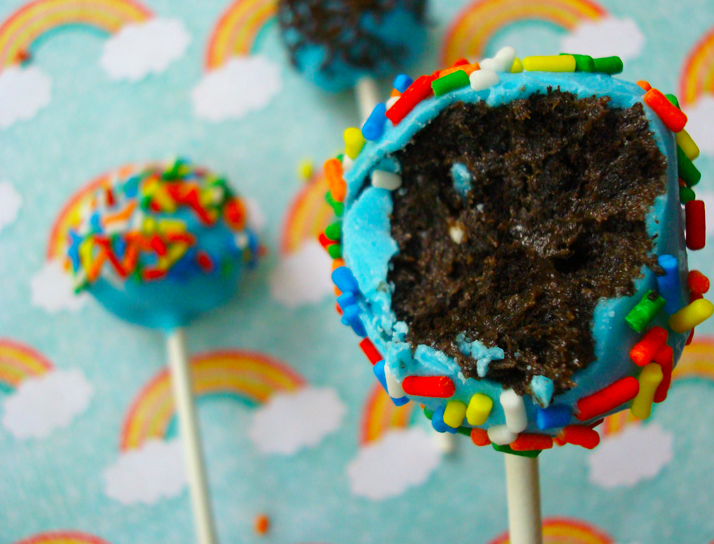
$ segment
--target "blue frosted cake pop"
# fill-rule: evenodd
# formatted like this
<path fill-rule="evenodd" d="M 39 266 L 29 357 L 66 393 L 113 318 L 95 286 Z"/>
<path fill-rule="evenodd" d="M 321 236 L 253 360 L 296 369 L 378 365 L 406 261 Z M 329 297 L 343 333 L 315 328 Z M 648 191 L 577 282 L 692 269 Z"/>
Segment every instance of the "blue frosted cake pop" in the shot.
<path fill-rule="evenodd" d="M 225 303 L 235 294 L 245 271 L 255 265 L 259 252 L 258 239 L 246 223 L 246 210 L 242 201 L 232 193 L 225 180 L 202 168 L 183 161 L 170 164 L 151 164 L 129 177 L 98 189 L 76 229 L 71 230 L 67 248 L 67 260 L 78 291 L 86 290 L 115 315 L 132 323 L 148 327 L 169 330 L 186 325 L 201 314 Z"/>
<path fill-rule="evenodd" d="M 381 77 L 392 73 L 400 66 L 406 66 L 417 58 L 424 47 L 426 36 L 424 24 L 426 0 L 280 0 L 278 4 L 278 18 L 282 32 L 282 37 L 288 49 L 293 65 L 307 78 L 320 87 L 329 91 L 337 91 L 353 87 L 361 77 Z"/>
<path fill-rule="evenodd" d="M 461 64 L 417 79 L 398 96 L 376 107 L 362 129 L 365 140 L 352 137 L 344 155 L 326 162 L 331 201 L 340 220 L 327 230 L 322 242 L 337 260 L 333 275 L 343 322 L 363 338 L 360 344 L 374 366 L 374 372 L 395 403 L 419 402 L 437 431 L 468 434 L 476 444 L 532 456 L 556 444 L 572 443 L 591 448 L 600 441 L 595 427 L 606 415 L 629 408 L 637 419 L 649 417 L 652 405 L 665 399 L 673 370 L 693 327 L 711 315 L 714 306 L 687 287 L 687 258 L 680 200 L 693 198 L 691 187 L 680 188 L 684 150 L 678 148 L 687 117 L 654 88 L 649 90 L 611 77 L 621 66 L 618 58 L 598 59 L 577 55 L 516 59 L 512 47 L 479 64 Z"/>

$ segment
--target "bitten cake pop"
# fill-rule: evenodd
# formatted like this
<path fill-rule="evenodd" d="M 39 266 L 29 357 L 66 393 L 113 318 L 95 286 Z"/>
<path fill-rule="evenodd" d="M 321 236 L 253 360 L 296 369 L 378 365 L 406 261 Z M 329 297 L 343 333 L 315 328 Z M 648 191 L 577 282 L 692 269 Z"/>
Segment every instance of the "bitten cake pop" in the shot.
<path fill-rule="evenodd" d="M 203 313 L 223 304 L 235 294 L 246 269 L 255 266 L 258 253 L 256 234 L 246 224 L 245 204 L 232 193 L 225 180 L 197 166 L 181 161 L 168 165 L 152 164 L 125 179 L 117 179 L 113 185 L 99 189 L 76 230 L 72 231 L 67 255 L 77 290 L 87 290 L 104 306 L 119 317 L 135 324 L 167 330 L 186 325 Z"/>
<path fill-rule="evenodd" d="M 426 31 L 424 25 L 426 0 L 278 0 L 278 17 L 284 41 L 288 49 L 292 63 L 307 78 L 320 87 L 329 91 L 338 91 L 352 87 L 363 77 L 380 77 L 393 73 L 398 67 L 407 65 L 416 59 L 424 46 Z"/>
<path fill-rule="evenodd" d="M 379 380 L 397 405 L 413 400 L 422 405 L 436 431 L 468 434 L 476 444 L 532 456 L 556 444 L 573 443 L 592 449 L 600 441 L 595 427 L 606 415 L 629 408 L 636 418 L 648 418 L 653 404 L 666 398 L 672 371 L 693 328 L 714 312 L 714 308 L 688 280 L 686 248 L 701 249 L 705 237 L 703 207 L 692 190 L 700 175 L 692 163 L 697 148 L 684 130 L 686 118 L 674 101 L 642 81 L 639 86 L 610 77 L 623 68 L 618 57 L 595 59 L 580 54 L 517 59 L 511 47 L 472 65 L 465 62 L 419 78 L 377 107 L 341 157 L 327 161 L 328 198 L 340 218 L 320 239 L 336 262 L 332 278 L 341 293 L 337 299 L 343 322 L 355 330 Z M 686 238 L 681 204 L 685 204 Z"/>
<path fill-rule="evenodd" d="M 226 180 L 185 161 L 179 160 L 170 164 L 149 164 L 135 174 L 98 188 L 86 208 L 78 226 L 68 234 L 67 260 L 77 291 L 88 291 L 106 308 L 120 318 L 135 324 L 164 330 L 167 334 L 168 356 L 198 540 L 199 544 L 215 544 L 217 539 L 210 501 L 196 412 L 192 394 L 191 377 L 184 327 L 200 315 L 227 302 L 238 289 L 244 271 L 254 266 L 259 255 L 259 248 L 256 236 L 247 225 L 246 206 L 228 187 Z"/>

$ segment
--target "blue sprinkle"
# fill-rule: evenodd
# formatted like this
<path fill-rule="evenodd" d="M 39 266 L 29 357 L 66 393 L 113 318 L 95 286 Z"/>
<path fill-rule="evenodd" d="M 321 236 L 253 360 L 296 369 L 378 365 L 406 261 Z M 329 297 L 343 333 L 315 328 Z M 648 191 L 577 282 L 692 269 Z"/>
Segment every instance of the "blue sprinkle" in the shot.
<path fill-rule="evenodd" d="M 658 264 L 665 270 L 665 275 L 656 277 L 659 294 L 665 299 L 665 312 L 670 315 L 675 313 L 681 309 L 680 298 L 680 285 L 678 265 L 677 259 L 671 255 L 662 255 L 658 257 Z"/>
<path fill-rule="evenodd" d="M 351 271 L 346 266 L 342 266 L 335 269 L 332 273 L 331 277 L 334 284 L 343 292 L 351 292 L 355 293 L 359 292 L 359 287 L 357 281 Z"/>
<path fill-rule="evenodd" d="M 394 88 L 401 93 L 405 92 L 413 82 L 412 78 L 405 74 L 396 75 L 393 85 Z"/>
<path fill-rule="evenodd" d="M 454 163 L 451 168 L 450 173 L 453 181 L 454 189 L 463 199 L 472 187 L 472 175 L 463 163 Z"/>
<path fill-rule="evenodd" d="M 555 405 L 544 409 L 540 408 L 536 408 L 536 424 L 540 430 L 545 430 L 555 428 L 561 428 L 566 426 L 570 423 L 571 417 L 571 411 L 569 407 L 562 405 Z"/>
<path fill-rule="evenodd" d="M 381 360 L 373 366 L 373 371 L 380 384 L 381 384 L 384 390 L 388 395 L 388 391 L 385 372 L 385 361 Z M 408 403 L 410 400 L 407 396 L 396 399 L 390 396 L 390 398 L 395 405 L 396 406 L 402 406 Z"/>
<path fill-rule="evenodd" d="M 546 408 L 550 405 L 554 391 L 554 385 L 552 380 L 542 375 L 538 375 L 531 378 L 530 387 L 539 404 Z"/>
<path fill-rule="evenodd" d="M 443 404 L 433 413 L 431 422 L 434 430 L 440 433 L 444 433 L 447 432 L 451 434 L 456 434 L 456 429 L 449 426 L 444 422 L 445 405 Z"/>
<path fill-rule="evenodd" d="M 386 104 L 381 103 L 376 105 L 362 127 L 362 134 L 365 139 L 369 141 L 376 141 L 383 135 L 386 123 Z"/>
<path fill-rule="evenodd" d="M 366 330 L 359 316 L 360 312 L 359 306 L 353 305 L 343 309 L 343 315 L 341 320 L 344 325 L 350 326 L 357 335 L 361 337 L 366 337 L 367 335 Z"/>
<path fill-rule="evenodd" d="M 357 304 L 357 299 L 354 294 L 350 292 L 347 292 L 337 297 L 337 302 L 343 311 L 348 307 L 353 306 Z"/>
<path fill-rule="evenodd" d="M 75 231 L 71 230 L 69 232 L 70 239 L 69 246 L 67 252 L 68 257 L 72 264 L 73 271 L 77 271 L 80 267 L 80 263 L 79 248 L 84 237 L 79 236 Z"/>

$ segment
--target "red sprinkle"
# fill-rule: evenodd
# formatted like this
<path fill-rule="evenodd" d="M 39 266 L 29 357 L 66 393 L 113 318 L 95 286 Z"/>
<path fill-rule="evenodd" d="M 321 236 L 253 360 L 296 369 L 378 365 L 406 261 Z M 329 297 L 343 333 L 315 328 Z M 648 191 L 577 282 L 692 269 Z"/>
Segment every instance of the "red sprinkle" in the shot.
<path fill-rule="evenodd" d="M 692 343 L 694 335 L 694 329 L 692 329 L 686 342 L 685 345 L 689 345 Z"/>
<path fill-rule="evenodd" d="M 477 446 L 486 446 L 491 444 L 487 431 L 483 429 L 477 428 L 473 428 L 471 432 L 471 439 L 473 443 Z"/>
<path fill-rule="evenodd" d="M 199 250 L 196 254 L 196 259 L 199 265 L 205 272 L 209 273 L 213 271 L 214 265 L 213 261 L 209 255 L 204 250 Z"/>
<path fill-rule="evenodd" d="M 575 416 L 582 421 L 587 420 L 605 413 L 633 399 L 637 394 L 639 390 L 639 384 L 636 378 L 629 376 L 615 382 L 600 391 L 581 399 L 577 402 L 578 414 Z"/>
<path fill-rule="evenodd" d="M 328 239 L 324 233 L 325 232 L 321 232 L 318 237 L 318 240 L 321 245 L 324 249 L 326 249 L 331 245 L 335 244 L 337 242 Z"/>
<path fill-rule="evenodd" d="M 370 339 L 366 337 L 359 344 L 360 347 L 372 365 L 373 365 L 382 360 L 383 358 L 379 352 Z"/>
<path fill-rule="evenodd" d="M 600 437 L 597 431 L 586 426 L 569 425 L 569 426 L 564 427 L 561 433 L 556 440 L 560 445 L 569 444 L 578 445 L 587 449 L 593 449 L 600 443 Z"/>
<path fill-rule="evenodd" d="M 663 123 L 671 130 L 676 133 L 684 129 L 687 122 L 687 117 L 680 109 L 675 106 L 658 90 L 654 88 L 650 88 L 644 95 L 644 101 L 658 116 Z"/>
<path fill-rule="evenodd" d="M 433 90 L 430 84 L 437 78 L 433 75 L 430 76 L 422 75 L 410 85 L 401 96 L 386 113 L 386 116 L 396 125 L 409 114 L 416 105 L 433 94 Z"/>
<path fill-rule="evenodd" d="M 105 191 L 106 203 L 109 206 L 114 206 L 115 204 L 115 200 L 112 189 L 109 187 L 105 187 Z"/>
<path fill-rule="evenodd" d="M 337 312 L 340 316 L 343 315 L 343 311 L 339 305 L 339 304 L 336 303 L 335 306 L 335 308 Z"/>
<path fill-rule="evenodd" d="M 166 271 L 160 269 L 154 268 L 145 268 L 142 272 L 142 278 L 146 281 L 157 280 L 162 278 L 166 275 Z"/>
<path fill-rule="evenodd" d="M 224 217 L 227 223 L 235 230 L 242 230 L 245 225 L 246 219 L 246 211 L 243 202 L 237 198 L 233 198 L 226 203 L 223 210 Z"/>
<path fill-rule="evenodd" d="M 666 398 L 671 383 L 673 364 L 673 349 L 666 345 L 660 349 L 654 358 L 654 362 L 660 365 L 663 373 L 663 378 L 656 391 L 654 397 L 654 402 L 657 403 L 663 402 Z"/>
<path fill-rule="evenodd" d="M 157 255 L 161 256 L 165 256 L 167 251 L 166 245 L 161 238 L 157 235 L 153 235 L 150 240 L 150 244 L 151 248 L 155 251 Z"/>
<path fill-rule="evenodd" d="M 707 276 L 696 270 L 691 270 L 688 275 L 688 286 L 691 292 L 699 294 L 704 294 L 708 292 L 710 288 L 710 282 Z"/>
<path fill-rule="evenodd" d="M 698 250 L 704 248 L 706 241 L 706 230 L 705 207 L 704 202 L 700 200 L 691 200 L 685 204 L 686 222 L 686 245 L 691 250 Z"/>
<path fill-rule="evenodd" d="M 634 345 L 630 352 L 630 357 L 637 366 L 644 366 L 652 361 L 656 353 L 666 344 L 668 333 L 664 328 L 655 326 L 650 329 L 638 343 Z"/>
<path fill-rule="evenodd" d="M 453 67 L 454 67 L 466 65 L 470 64 L 470 63 L 467 59 L 463 58 L 461 58 L 457 60 L 450 66 Z"/>
<path fill-rule="evenodd" d="M 446 376 L 408 376 L 403 381 L 402 386 L 406 394 L 421 397 L 427 397 L 448 398 L 454 395 L 455 391 L 455 386 L 452 380 Z"/>
<path fill-rule="evenodd" d="M 510 447 L 515 451 L 528 451 L 550 449 L 553 445 L 553 438 L 547 435 L 539 434 L 520 433 L 515 441 L 510 444 Z"/>

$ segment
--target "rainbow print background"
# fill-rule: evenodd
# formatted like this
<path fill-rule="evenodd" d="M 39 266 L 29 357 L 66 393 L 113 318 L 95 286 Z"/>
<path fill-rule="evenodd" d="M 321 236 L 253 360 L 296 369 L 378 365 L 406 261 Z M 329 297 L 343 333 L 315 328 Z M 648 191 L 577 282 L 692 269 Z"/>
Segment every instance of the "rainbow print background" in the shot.
<path fill-rule="evenodd" d="M 419 486 L 379 503 L 352 495 L 345 467 L 359 452 L 378 443 L 394 430 L 425 424 L 418 407 L 395 409 L 380 390 L 351 333 L 338 322 L 331 299 L 288 309 L 271 297 L 268 277 L 282 259 L 294 253 L 331 219 L 320 199 L 326 184 L 318 173 L 305 183 L 294 173 L 297 162 L 308 156 L 317 166 L 340 145 L 342 130 L 358 118 L 351 93 L 325 97 L 292 72 L 279 42 L 273 0 L 5 0 L 0 5 L 0 73 L 14 65 L 36 66 L 52 78 L 52 100 L 36 117 L 0 131 L 0 181 L 10 181 L 24 199 L 18 220 L 0 230 L 0 422 L 6 401 L 30 378 L 69 368 L 78 368 L 95 389 L 91 407 L 68 426 L 40 440 L 19 441 L 0 424 L 0 544 L 192 544 L 188 494 L 184 493 L 150 504 L 121 504 L 104 493 L 104 468 L 152 440 L 168 441 L 175 436 L 161 337 L 117 322 L 91 301 L 76 312 L 49 313 L 31 304 L 31 278 L 62 251 L 63 240 L 90 188 L 100 186 L 114 170 L 181 154 L 227 175 L 235 187 L 258 203 L 265 217 L 268 257 L 245 287 L 248 294 L 202 320 L 187 332 L 199 383 L 199 408 L 222 542 L 360 544 L 455 542 L 504 544 L 507 519 L 502 457 L 489 449 L 469 447 L 468 439 Z M 555 449 L 542 455 L 543 505 L 547 544 L 643 544 L 706 543 L 714 541 L 714 520 L 705 505 L 714 504 L 714 322 L 704 326 L 678 368 L 668 402 L 658 407 L 653 421 L 637 424 L 625 415 L 608 419 L 603 430 L 604 440 L 617 439 L 636 426 L 656 425 L 673 436 L 673 458 L 658 475 L 629 487 L 601 488 L 589 479 L 590 453 L 576 448 Z M 596 23 L 610 17 L 631 18 L 644 35 L 644 50 L 626 63 L 625 79 L 647 79 L 661 89 L 677 93 L 685 108 L 714 94 L 714 7 L 709 0 L 432 0 L 430 47 L 417 72 L 429 73 L 444 59 L 493 53 L 503 45 L 514 44 L 523 55 L 557 53 L 564 37 L 585 23 Z M 260 455 L 246 433 L 254 414 L 275 392 L 296 391 L 305 386 L 333 387 L 348 409 L 341 428 L 318 445 L 288 456 Z M 195 117 L 190 92 L 201 78 L 221 68 L 234 56 L 261 55 L 280 66 L 282 91 L 265 109 L 234 120 L 211 122 Z M 112 82 L 98 65 L 105 40 L 125 26 L 157 17 L 181 20 L 192 38 L 185 55 L 160 73 L 136 82 Z M 714 156 L 704 154 L 696 161 L 703 174 L 700 193 L 714 196 Z M 690 265 L 714 276 L 714 237 L 708 248 L 691 256 Z M 271 531 L 262 538 L 253 533 L 253 520 L 262 512 L 271 518 Z"/>

